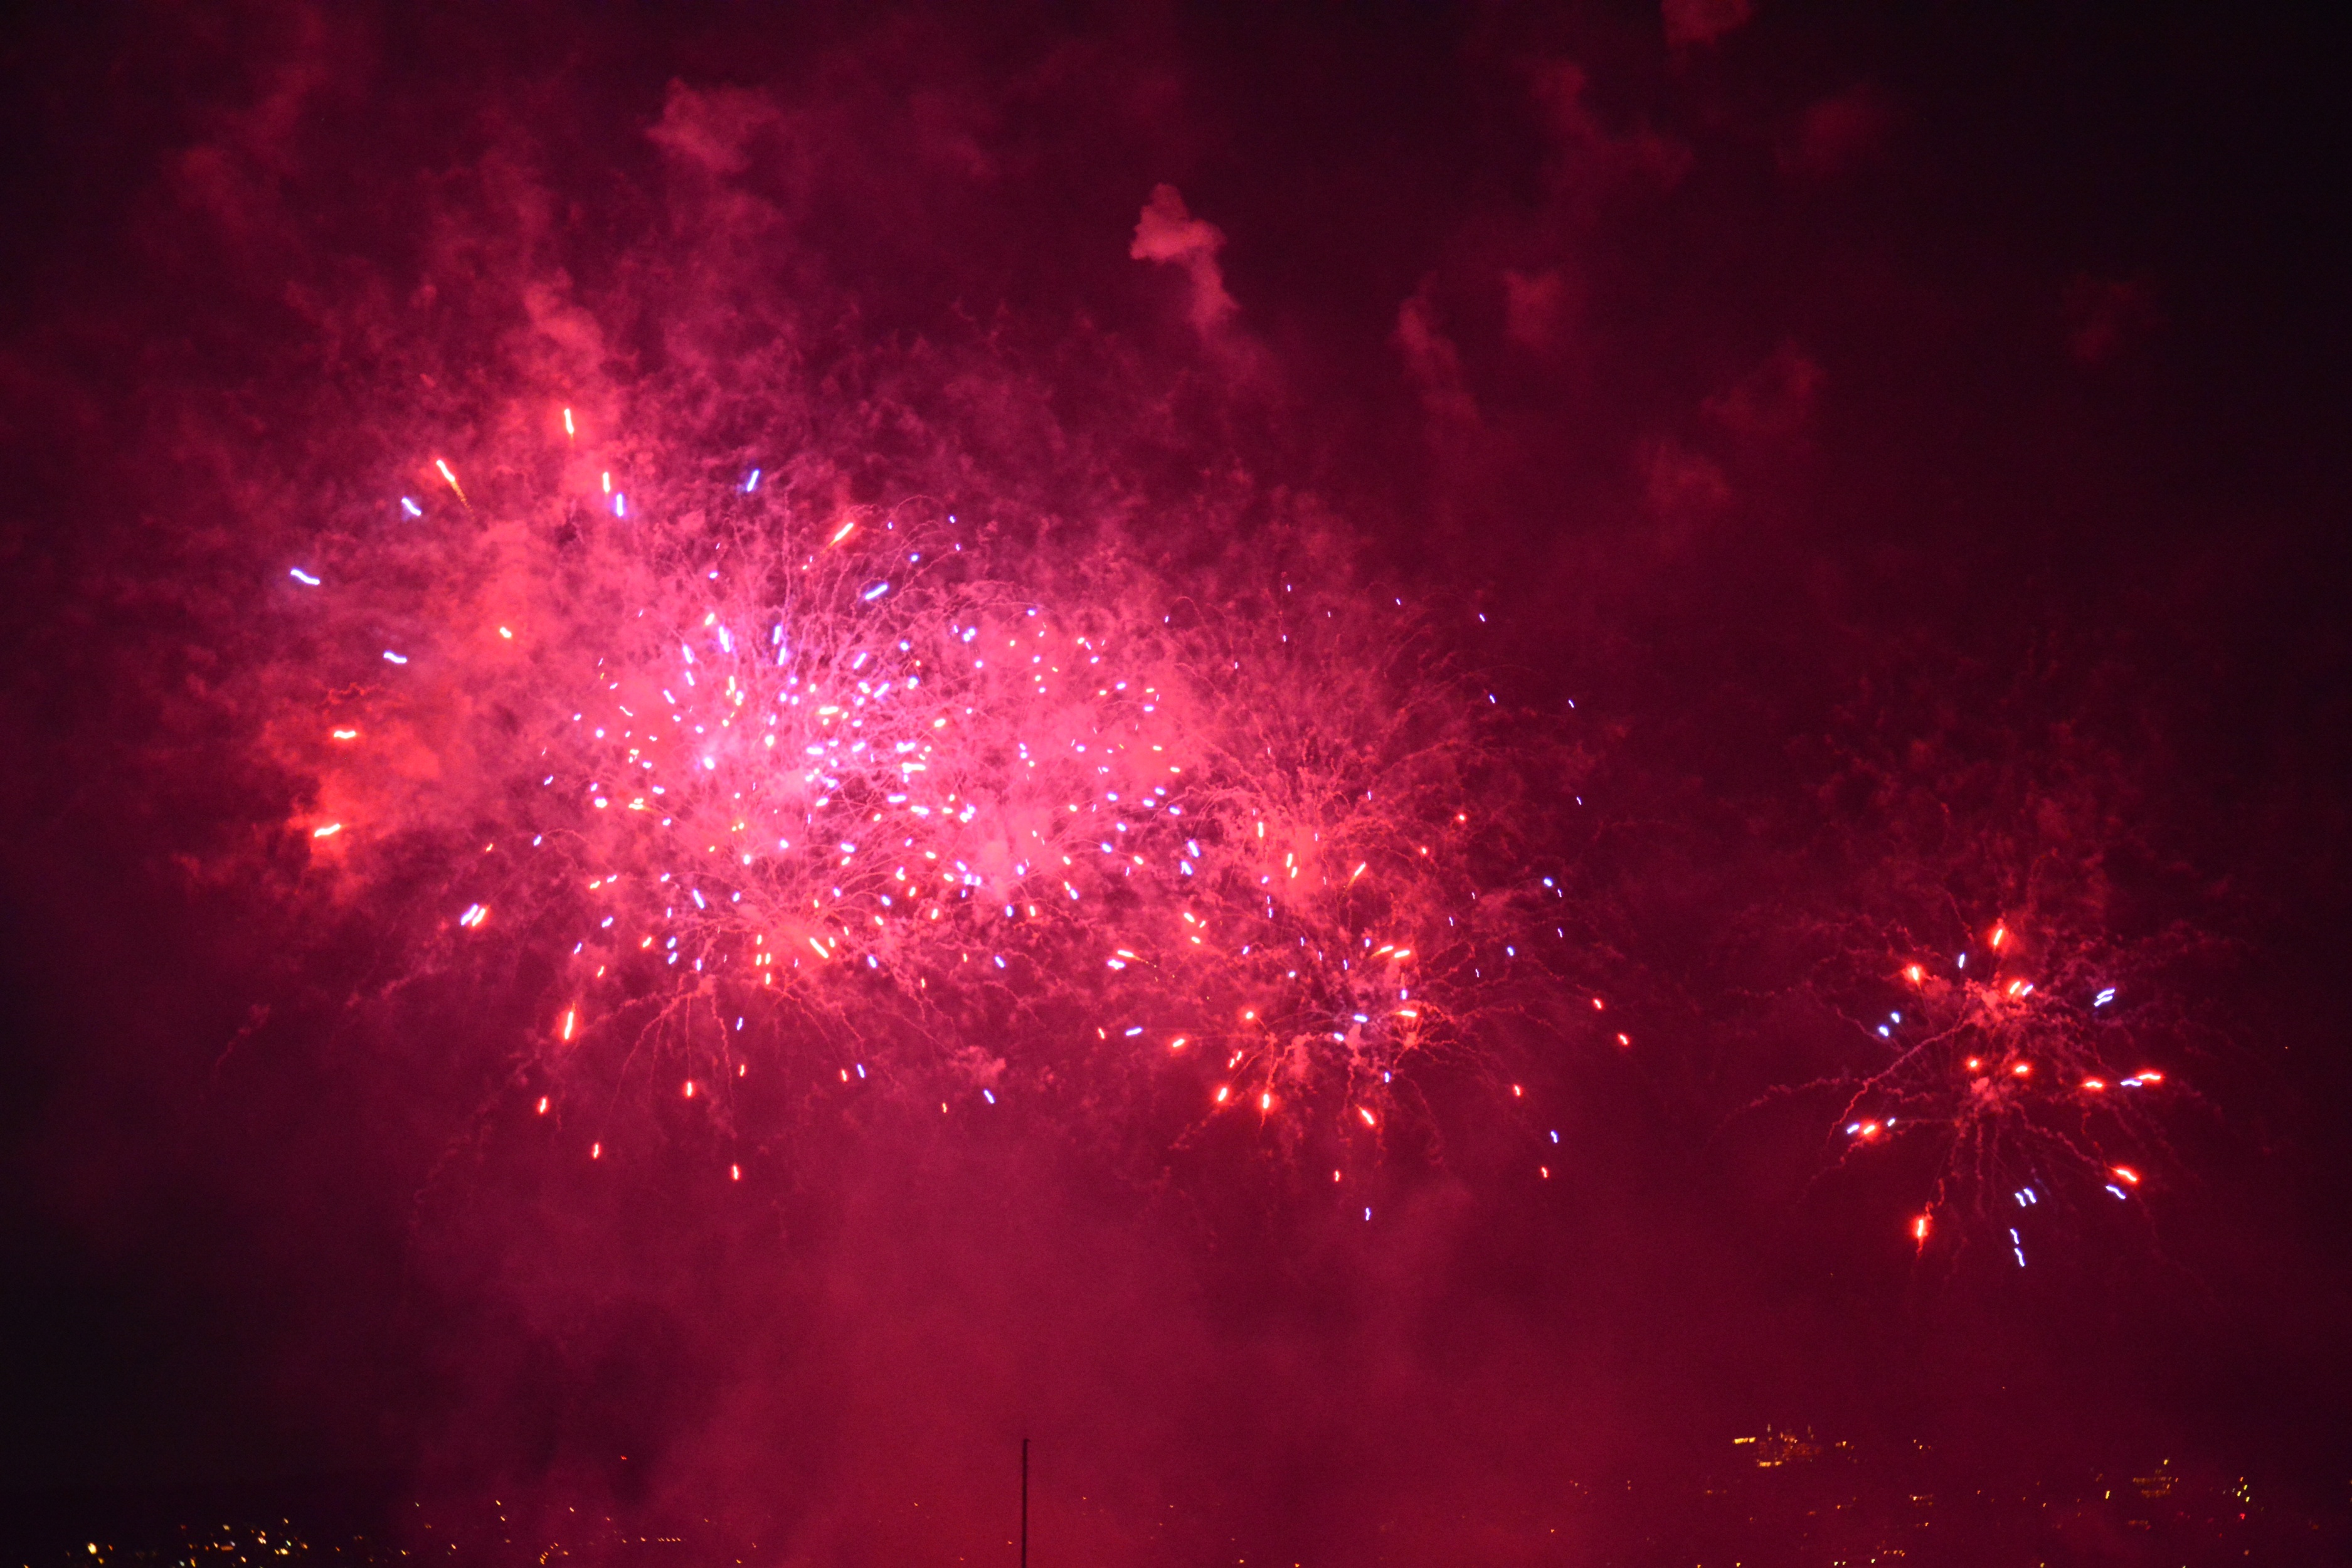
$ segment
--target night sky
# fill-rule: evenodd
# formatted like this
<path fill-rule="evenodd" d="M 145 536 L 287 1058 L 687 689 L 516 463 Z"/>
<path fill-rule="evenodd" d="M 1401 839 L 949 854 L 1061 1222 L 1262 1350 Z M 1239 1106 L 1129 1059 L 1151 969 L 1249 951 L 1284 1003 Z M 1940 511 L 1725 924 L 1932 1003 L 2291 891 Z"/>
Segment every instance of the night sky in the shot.
<path fill-rule="evenodd" d="M 18 22 L 0 45 L 0 1494 L 102 1514 L 121 1498 L 341 1487 L 395 1509 L 415 1499 L 498 1497 L 531 1517 L 713 1520 L 761 1562 L 1010 1562 L 1013 1464 L 1034 1440 L 1039 1563 L 1580 1563 L 1613 1557 L 1592 1487 L 1676 1494 L 1768 1426 L 1848 1443 L 1956 1494 L 2168 1460 L 2339 1529 L 2352 1482 L 2347 138 L 2339 70 L 2316 25 L 2211 7 L 1656 6 L 90 6 Z M 722 1133 L 644 1085 L 600 1079 L 594 1114 L 541 1052 L 558 951 L 520 928 L 496 961 L 451 958 L 447 824 L 499 786 L 455 718 L 415 778 L 417 827 L 360 859 L 318 847 L 316 757 L 287 739 L 343 701 L 287 565 L 351 509 L 427 496 L 433 458 L 515 450 L 516 409 L 611 411 L 647 475 L 798 461 L 829 505 L 960 508 L 1000 520 L 1042 584 L 1108 539 L 1202 604 L 1271 560 L 1343 607 L 1386 595 L 1424 605 L 1506 735 L 1483 760 L 1517 853 L 1562 881 L 1557 990 L 1606 991 L 1610 1028 L 1538 1005 L 1482 1024 L 1338 1200 L 1314 1140 L 1173 1113 L 1155 1066 L 1057 1059 L 1045 1024 L 1013 1025 L 1002 1114 L 936 1110 L 946 1090 L 829 1099 L 785 1037 L 769 1047 L 796 1086 L 744 1102 Z M 2118 1204 L 2065 1169 L 1992 1178 L 1925 1127 L 1864 1159 L 1838 1132 L 1905 952 L 1948 960 L 2013 920 L 2026 941 L 2110 963 L 2135 1045 L 2115 1070 L 2162 1069 L 2148 1123 L 2101 1156 L 2146 1180 Z M 1347 671 L 1298 677 L 1309 708 L 1346 700 Z"/>

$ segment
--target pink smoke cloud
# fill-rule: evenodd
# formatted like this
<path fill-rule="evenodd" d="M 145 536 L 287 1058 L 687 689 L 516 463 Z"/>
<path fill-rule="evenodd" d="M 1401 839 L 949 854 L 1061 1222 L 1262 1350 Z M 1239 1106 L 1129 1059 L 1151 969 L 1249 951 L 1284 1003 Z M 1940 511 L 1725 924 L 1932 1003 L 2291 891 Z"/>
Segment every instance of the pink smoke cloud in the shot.
<path fill-rule="evenodd" d="M 1779 152 L 1779 164 L 1784 174 L 1813 179 L 1831 179 L 1883 158 L 1895 118 L 1894 108 L 1885 92 L 1865 82 L 1814 102 L 1801 114 L 1792 137 Z"/>
<path fill-rule="evenodd" d="M 2063 301 L 2068 356 L 2077 364 L 2087 368 L 2103 364 L 2146 340 L 2162 324 L 2155 285 L 2145 279 L 2103 279 L 2085 275 L 2077 277 L 2067 287 Z"/>
<path fill-rule="evenodd" d="M 1481 422 L 1476 402 L 1469 390 L 1458 348 L 1439 324 L 1430 289 L 1426 288 L 1404 302 L 1399 312 L 1395 341 L 1429 418 L 1433 441 L 1477 429 Z"/>
<path fill-rule="evenodd" d="M 1664 0 L 1661 8 L 1667 44 L 1675 48 L 1712 43 L 1745 25 L 1755 14 L 1751 0 Z"/>
<path fill-rule="evenodd" d="M 1773 444 L 1785 443 L 1801 437 L 1811 424 L 1825 375 L 1822 366 L 1792 342 L 1784 342 L 1758 367 L 1727 388 L 1705 399 L 1701 409 L 1709 420 L 1742 441 Z"/>
<path fill-rule="evenodd" d="M 1155 186 L 1140 215 L 1129 253 L 1130 258 L 1179 267 L 1188 275 L 1192 289 L 1188 319 L 1203 337 L 1216 333 L 1239 310 L 1238 304 L 1225 289 L 1217 256 L 1226 241 L 1223 232 L 1213 224 L 1191 215 L 1179 190 L 1164 182 Z"/>

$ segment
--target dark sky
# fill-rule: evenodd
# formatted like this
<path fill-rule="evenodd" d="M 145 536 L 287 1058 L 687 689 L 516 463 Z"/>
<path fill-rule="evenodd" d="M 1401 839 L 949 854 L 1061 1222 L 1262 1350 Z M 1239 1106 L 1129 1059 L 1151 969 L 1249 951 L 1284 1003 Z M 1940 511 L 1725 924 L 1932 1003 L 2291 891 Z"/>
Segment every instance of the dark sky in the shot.
<path fill-rule="evenodd" d="M 924 1545 L 991 1539 L 1009 1443 L 1035 1436 L 1068 1560 L 1181 1561 L 1226 1538 L 1337 1563 L 1444 1541 L 1444 1520 L 1539 1511 L 1567 1477 L 1654 1476 L 1769 1422 L 2019 1469 L 2174 1455 L 2334 1506 L 2352 1472 L 2340 996 L 2347 911 L 2347 121 L 2329 40 L 2304 17 L 2187 7 L 1788 5 L 1020 7 L 962 17 L 869 6 L 84 7 L 16 25 L 0 48 L 0 1487 L 147 1486 L 357 1471 L 496 1478 L 535 1497 L 716 1509 L 818 1561 L 865 1560 L 874 1520 L 921 1500 Z M 725 335 L 790 321 L 808 384 L 923 412 L 843 470 L 865 500 L 957 474 L 1013 507 L 1097 504 L 1250 525 L 1310 497 L 1383 573 L 1485 606 L 1498 682 L 1594 755 L 1577 889 L 1646 1027 L 1635 1058 L 1507 1042 L 1571 1135 L 1557 1183 L 1531 1190 L 1519 1147 L 1467 1110 L 1383 1176 L 1395 1223 L 1360 1235 L 1278 1160 L 1216 1146 L 1104 1148 L 1041 1121 L 959 1143 L 919 1121 L 796 1121 L 790 1178 L 731 1208 L 703 1203 L 681 1164 L 593 1189 L 557 1171 L 507 1115 L 519 1002 L 450 975 L 393 993 L 398 920 L 320 921 L 276 830 L 304 787 L 268 757 L 248 577 L 318 508 L 476 416 L 474 396 L 528 370 L 513 336 L 538 288 L 581 301 L 625 376 L 673 374 L 677 318 L 713 324 L 707 385 L 726 395 Z M 2021 1275 L 1998 1242 L 1917 1258 L 1900 1231 L 1933 1170 L 1832 1171 L 1831 1101 L 1761 1098 L 1841 1061 L 1832 948 L 1924 882 L 2000 892 L 2047 859 L 2099 868 L 2099 940 L 2144 953 L 2165 1004 L 2158 1053 L 2182 1085 L 2141 1221 L 2089 1213 Z M 1162 183 L 1224 239 L 1199 271 L 1130 258 L 1139 216 Z M 1907 833 L 1892 780 L 1954 816 L 1939 848 Z"/>

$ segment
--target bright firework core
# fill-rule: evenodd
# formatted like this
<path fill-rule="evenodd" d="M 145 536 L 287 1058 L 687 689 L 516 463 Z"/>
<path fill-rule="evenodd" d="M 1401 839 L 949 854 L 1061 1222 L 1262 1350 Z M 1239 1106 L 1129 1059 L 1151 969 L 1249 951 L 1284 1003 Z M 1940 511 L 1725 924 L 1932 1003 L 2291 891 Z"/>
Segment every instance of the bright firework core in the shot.
<path fill-rule="evenodd" d="M 490 500 L 436 458 L 440 495 L 389 500 L 330 558 L 292 572 L 293 615 L 326 616 L 347 667 L 310 723 L 322 783 L 309 837 L 348 877 L 366 878 L 372 855 L 421 834 L 455 848 L 450 941 L 551 944 L 562 952 L 537 1048 L 558 1085 L 614 1062 L 724 1114 L 733 1085 L 775 1069 L 984 1108 L 1085 1058 L 1188 1084 L 1199 1116 L 1251 1115 L 1287 1147 L 1309 1131 L 1352 1160 L 1374 1157 L 1390 1118 L 1414 1104 L 1414 1068 L 1432 1055 L 1492 1052 L 1478 1022 L 1551 987 L 1568 942 L 1565 888 L 1520 849 L 1534 783 L 1511 773 L 1558 750 L 1523 742 L 1506 757 L 1499 702 L 1448 663 L 1432 620 L 1402 601 L 1304 585 L 1271 558 L 1241 568 L 1221 604 L 1159 587 L 1139 552 L 1099 543 L 1045 570 L 987 523 L 924 500 L 887 508 L 817 507 L 772 470 L 695 488 L 652 477 L 625 484 L 604 459 L 573 452 L 553 493 Z M 547 438 L 565 448 L 593 444 L 567 407 Z M 622 1152 L 590 1129 L 582 1157 Z M 457 751 L 463 770 L 420 764 Z"/>

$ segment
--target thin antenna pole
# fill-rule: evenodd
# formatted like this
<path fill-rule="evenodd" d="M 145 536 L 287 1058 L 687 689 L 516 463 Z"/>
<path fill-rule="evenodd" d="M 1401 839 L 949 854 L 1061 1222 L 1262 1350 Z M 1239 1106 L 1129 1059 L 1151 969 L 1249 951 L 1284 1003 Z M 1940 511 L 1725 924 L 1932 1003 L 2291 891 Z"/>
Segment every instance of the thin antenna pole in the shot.
<path fill-rule="evenodd" d="M 1030 1439 L 1025 1436 L 1022 1439 L 1021 1460 L 1020 1568 L 1026 1568 L 1027 1559 L 1029 1455 Z"/>

